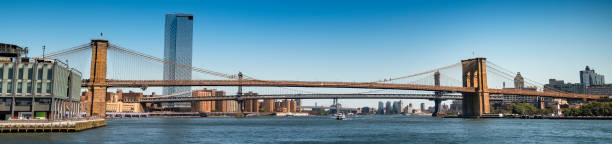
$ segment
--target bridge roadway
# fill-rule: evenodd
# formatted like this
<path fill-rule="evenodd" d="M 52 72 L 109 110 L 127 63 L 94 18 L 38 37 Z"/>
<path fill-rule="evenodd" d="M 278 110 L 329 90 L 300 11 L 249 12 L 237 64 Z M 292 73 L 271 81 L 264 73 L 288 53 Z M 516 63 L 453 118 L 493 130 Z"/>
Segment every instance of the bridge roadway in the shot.
<path fill-rule="evenodd" d="M 238 96 L 220 96 L 198 97 L 168 97 L 142 98 L 138 101 L 130 101 L 133 102 L 141 102 L 145 103 L 150 102 L 176 102 L 199 101 L 204 101 L 227 100 L 237 100 L 260 99 L 332 99 L 336 98 L 341 99 L 427 99 L 431 100 L 435 99 L 452 100 L 457 100 L 462 99 L 462 95 L 442 95 L 439 97 L 432 94 L 277 94 L 273 95 L 268 95 L 246 96 L 236 97 Z M 501 100 L 501 97 L 496 97 L 492 96 L 490 100 Z"/>
<path fill-rule="evenodd" d="M 312 81 L 281 81 L 259 80 L 109 80 L 106 81 L 106 87 L 138 87 L 142 88 L 151 87 L 178 86 L 251 86 L 274 87 L 316 87 L 339 88 L 356 88 L 379 89 L 415 90 L 432 91 L 440 91 L 450 93 L 472 93 L 476 92 L 476 88 L 470 87 L 462 87 L 440 86 L 429 85 L 407 84 L 371 83 L 373 82 L 334 82 Z M 597 99 L 601 98 L 601 95 L 591 95 L 555 92 L 549 91 L 533 91 L 510 89 L 488 89 L 489 94 L 502 94 L 515 95 L 538 96 L 561 98 L 590 99 Z M 83 87 L 92 86 L 88 82 L 88 80 L 84 80 L 82 85 Z"/>

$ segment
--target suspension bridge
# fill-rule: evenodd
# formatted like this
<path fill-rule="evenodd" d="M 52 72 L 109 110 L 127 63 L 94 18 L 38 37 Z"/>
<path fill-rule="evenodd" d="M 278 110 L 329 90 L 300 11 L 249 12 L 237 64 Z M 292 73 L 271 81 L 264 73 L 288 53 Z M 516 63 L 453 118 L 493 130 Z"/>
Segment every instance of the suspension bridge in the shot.
<path fill-rule="evenodd" d="M 496 94 L 503 95 L 518 95 L 589 100 L 595 100 L 603 97 L 599 95 L 575 94 L 547 88 L 542 84 L 529 79 L 525 80 L 525 86 L 537 88 L 537 90 L 525 90 L 521 88 L 506 87 L 505 82 L 513 82 L 515 73 L 483 58 L 467 59 L 457 63 L 419 73 L 365 82 L 313 81 L 264 80 L 240 74 L 228 74 L 182 64 L 139 52 L 110 43 L 106 40 L 95 39 L 88 43 L 46 55 L 45 57 L 50 58 L 69 61 L 71 65 L 84 72 L 84 78 L 89 74 L 89 79 L 83 80 L 82 87 L 87 88 L 91 95 L 87 97 L 91 104 L 91 108 L 87 115 L 100 115 L 105 113 L 105 98 L 108 88 L 139 88 L 143 90 L 152 87 L 186 86 L 227 87 L 237 87 L 237 95 L 227 96 L 201 97 L 172 97 L 178 94 L 166 94 L 152 98 L 143 98 L 135 102 L 147 103 L 154 102 L 203 101 L 222 100 L 237 100 L 241 106 L 243 100 L 252 99 L 425 99 L 434 100 L 436 112 L 442 100 L 459 99 L 463 100 L 463 110 L 462 115 L 468 117 L 478 117 L 490 113 L 490 95 Z M 163 65 L 171 66 L 177 69 L 194 72 L 192 79 L 188 80 L 161 80 Z M 242 96 L 243 87 L 247 89 L 251 88 L 261 95 L 255 96 Z M 335 92 L 324 92 L 331 89 Z M 88 74 L 85 70 L 90 70 Z"/>

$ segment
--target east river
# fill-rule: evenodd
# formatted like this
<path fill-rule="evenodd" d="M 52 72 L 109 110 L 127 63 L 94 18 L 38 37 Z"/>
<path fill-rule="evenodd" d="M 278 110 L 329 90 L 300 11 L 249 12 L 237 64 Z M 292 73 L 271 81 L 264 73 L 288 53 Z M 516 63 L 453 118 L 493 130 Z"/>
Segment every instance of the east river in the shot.
<path fill-rule="evenodd" d="M 339 121 L 328 117 L 260 117 L 238 118 L 154 118 L 132 119 L 108 119 L 108 126 L 74 133 L 16 133 L 0 134 L 0 143 L 153 143 L 168 143 L 172 144 L 185 143 L 342 143 L 501 143 L 612 143 L 612 120 L 560 120 L 538 119 L 484 119 L 434 118 L 426 116 L 397 116 L 353 116 L 346 120 Z"/>

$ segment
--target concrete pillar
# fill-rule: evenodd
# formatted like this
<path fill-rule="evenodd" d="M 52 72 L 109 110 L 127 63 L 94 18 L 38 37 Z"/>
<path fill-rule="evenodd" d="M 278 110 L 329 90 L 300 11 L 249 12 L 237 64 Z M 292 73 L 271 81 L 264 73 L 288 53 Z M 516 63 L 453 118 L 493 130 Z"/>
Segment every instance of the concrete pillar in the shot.
<path fill-rule="evenodd" d="M 22 61 L 18 58 L 14 58 L 14 60 L 11 70 L 12 68 L 12 77 L 9 79 L 13 79 L 11 81 L 12 84 L 10 88 L 8 87 L 6 88 L 12 90 L 11 94 L 12 98 L 11 111 L 11 116 L 14 117 L 15 115 L 15 109 L 14 111 L 16 104 L 16 99 L 15 99 L 17 91 L 17 87 L 18 67 L 20 61 Z"/>
<path fill-rule="evenodd" d="M 435 105 L 434 106 L 434 110 L 432 114 L 433 117 L 437 117 L 440 110 L 441 101 L 443 101 L 440 98 L 442 94 L 442 92 L 436 91 L 435 94 L 436 98 L 434 100 Z M 440 75 L 439 71 L 438 71 L 434 73 L 434 82 L 435 86 L 440 86 Z M 401 107 L 400 108 L 401 110 Z"/>
<path fill-rule="evenodd" d="M 76 105 L 76 118 L 80 118 L 80 102 L 78 102 L 74 105 Z"/>
<path fill-rule="evenodd" d="M 62 102 L 60 106 L 61 110 L 61 119 L 65 119 L 65 113 L 66 109 L 65 108 L 65 100 L 62 100 Z"/>
<path fill-rule="evenodd" d="M 62 119 L 66 119 L 66 101 L 64 100 L 62 100 L 62 106 L 61 104 L 62 112 Z"/>
<path fill-rule="evenodd" d="M 56 119 L 57 107 L 56 109 L 57 100 L 54 98 L 52 98 L 52 102 L 50 112 L 51 113 L 50 116 L 52 120 L 56 120 L 57 118 Z"/>
<path fill-rule="evenodd" d="M 77 101 L 76 100 L 74 105 L 75 109 L 75 112 L 74 117 L 77 118 L 78 118 L 79 114 L 78 116 L 79 112 L 79 109 L 80 111 L 79 106 L 79 102 Z"/>
<path fill-rule="evenodd" d="M 68 102 L 70 110 L 69 113 L 68 118 L 70 119 L 74 118 L 74 102 L 73 101 L 69 101 L 69 104 Z"/>
<path fill-rule="evenodd" d="M 467 117 L 479 117 L 484 115 L 490 113 L 489 95 L 488 90 L 486 68 L 486 58 L 473 58 L 475 59 L 462 60 L 462 71 L 463 87 L 467 87 L 474 88 L 476 92 L 468 92 L 462 93 L 463 97 L 463 111 L 462 116 Z"/>
<path fill-rule="evenodd" d="M 105 100 L 107 88 L 106 83 L 107 61 L 107 49 L 109 45 L 107 40 L 96 39 L 91 41 L 92 51 L 91 64 L 90 77 L 88 85 L 88 91 L 91 92 L 91 96 L 88 98 L 91 103 L 91 109 L 87 112 L 87 116 L 99 116 L 104 117 L 106 109 L 106 100 Z"/>
<path fill-rule="evenodd" d="M 60 102 L 62 101 L 58 99 L 56 105 L 56 110 L 57 108 L 56 112 L 56 116 L 59 121 L 61 118 L 61 107 L 60 106 L 62 102 Z"/>
<path fill-rule="evenodd" d="M 61 100 L 60 108 L 61 110 L 61 114 L 60 115 L 61 119 L 65 119 L 65 100 Z"/>
<path fill-rule="evenodd" d="M 241 113 L 244 112 L 244 100 L 237 100 L 238 106 L 238 111 L 236 111 Z"/>
<path fill-rule="evenodd" d="M 63 120 L 65 115 L 65 104 L 64 100 L 60 100 L 60 106 L 59 104 L 60 111 L 60 115 L 59 116 L 61 117 L 59 118 Z"/>
<path fill-rule="evenodd" d="M 67 118 L 70 119 L 73 117 L 73 113 L 71 112 L 73 112 L 72 101 L 67 101 L 68 106 L 69 110 L 68 108 L 68 113 Z"/>
<path fill-rule="evenodd" d="M 56 120 L 55 116 L 56 106 L 55 108 L 56 101 L 53 97 L 52 99 L 52 102 L 50 108 L 51 106 L 50 111 L 50 112 L 49 116 L 50 114 L 50 119 L 55 120 Z"/>
<path fill-rule="evenodd" d="M 434 110 L 432 114 L 433 117 L 437 117 L 439 112 L 440 112 L 440 109 L 442 100 L 440 99 L 435 99 L 434 101 L 435 105 L 434 106 Z"/>
<path fill-rule="evenodd" d="M 59 100 L 58 107 L 58 119 L 63 119 L 63 115 L 62 112 L 63 114 L 63 109 L 62 104 L 63 106 L 63 100 Z"/>
<path fill-rule="evenodd" d="M 76 108 L 75 103 L 73 100 L 71 103 L 71 118 L 73 118 L 77 115 L 75 113 L 76 109 L 74 108 Z"/>

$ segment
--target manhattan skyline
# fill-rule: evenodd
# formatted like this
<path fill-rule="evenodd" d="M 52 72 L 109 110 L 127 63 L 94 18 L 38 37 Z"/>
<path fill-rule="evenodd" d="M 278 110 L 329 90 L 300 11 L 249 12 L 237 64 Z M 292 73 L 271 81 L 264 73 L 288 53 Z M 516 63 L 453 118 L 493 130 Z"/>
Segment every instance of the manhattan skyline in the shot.
<path fill-rule="evenodd" d="M 588 65 L 601 75 L 610 75 L 612 70 L 609 66 L 609 56 L 612 52 L 611 44 L 612 30 L 609 26 L 612 22 L 609 18 L 612 9 L 608 1 L 555 1 L 521 2 L 511 1 L 463 2 L 447 1 L 425 2 L 419 1 L 378 3 L 338 1 L 334 2 L 314 1 L 287 2 L 273 1 L 255 3 L 245 1 L 238 4 L 219 2 L 201 2 L 183 1 L 174 3 L 164 2 L 141 3 L 135 2 L 73 2 L 67 3 L 6 1 L 7 8 L 0 10 L 1 17 L 15 20 L 11 23 L 1 23 L 4 32 L 15 34 L 0 36 L 1 41 L 31 48 L 31 57 L 42 54 L 41 45 L 47 45 L 47 53 L 75 46 L 89 41 L 89 38 L 99 38 L 99 32 L 104 33 L 104 38 L 116 44 L 159 57 L 163 57 L 163 18 L 166 13 L 191 13 L 195 15 L 193 53 L 205 53 L 193 58 L 193 66 L 206 68 L 228 73 L 242 72 L 263 79 L 330 81 L 369 81 L 415 73 L 457 62 L 470 57 L 484 57 L 537 82 L 545 83 L 552 78 L 574 83 L 579 83 L 578 72 Z M 357 106 L 376 106 L 377 101 L 355 102 Z M 92 24 L 93 17 L 105 19 Z M 141 7 L 138 11 L 126 9 L 130 7 Z M 25 5 L 29 9 L 16 9 Z M 231 61 L 221 60 L 231 56 Z"/>

